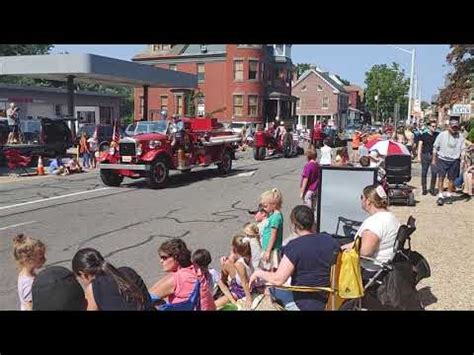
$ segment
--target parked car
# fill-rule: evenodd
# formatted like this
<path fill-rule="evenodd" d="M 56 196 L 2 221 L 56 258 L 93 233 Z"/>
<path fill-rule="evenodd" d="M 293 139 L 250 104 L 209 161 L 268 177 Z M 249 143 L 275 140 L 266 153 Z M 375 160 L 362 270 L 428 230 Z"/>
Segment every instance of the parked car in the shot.
<path fill-rule="evenodd" d="M 42 121 L 34 119 L 36 120 L 31 119 L 33 120 L 21 120 L 20 123 L 20 128 L 23 135 L 27 144 L 34 144 L 39 142 L 40 140 L 41 122 Z"/>
<path fill-rule="evenodd" d="M 105 151 L 109 149 L 113 136 L 113 125 L 103 124 L 83 124 L 79 129 L 77 133 L 76 140 L 76 145 L 78 144 L 81 136 L 84 131 L 87 137 L 91 137 L 94 135 L 96 135 L 98 139 L 99 149 L 101 151 Z"/>
<path fill-rule="evenodd" d="M 7 144 L 7 142 L 1 142 L 0 149 L 3 153 L 7 150 L 15 149 L 19 151 L 21 155 L 32 156 L 54 157 L 58 156 L 65 155 L 68 148 L 72 147 L 74 140 L 73 135 L 66 122 L 66 120 L 60 119 L 41 118 L 37 120 L 39 124 L 39 130 L 38 139 L 28 143 L 29 142 L 18 144 Z"/>
<path fill-rule="evenodd" d="M 254 131 L 256 130 L 256 124 L 253 122 L 232 122 L 230 125 L 230 129 L 236 134 L 241 134 L 241 133 L 245 126 L 245 128 L 247 131 L 248 133 L 249 129 L 250 129 Z"/>
<path fill-rule="evenodd" d="M 7 119 L 0 119 L 0 146 L 6 144 L 6 143 L 8 139 L 9 132 L 9 128 Z"/>

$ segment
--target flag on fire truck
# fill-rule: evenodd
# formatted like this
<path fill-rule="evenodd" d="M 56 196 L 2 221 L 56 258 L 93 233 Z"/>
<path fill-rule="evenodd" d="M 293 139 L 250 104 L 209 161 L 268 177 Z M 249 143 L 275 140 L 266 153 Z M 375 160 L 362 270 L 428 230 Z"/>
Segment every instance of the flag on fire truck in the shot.
<path fill-rule="evenodd" d="M 118 144 L 120 139 L 120 120 L 115 118 L 113 128 L 112 142 L 114 142 Z"/>

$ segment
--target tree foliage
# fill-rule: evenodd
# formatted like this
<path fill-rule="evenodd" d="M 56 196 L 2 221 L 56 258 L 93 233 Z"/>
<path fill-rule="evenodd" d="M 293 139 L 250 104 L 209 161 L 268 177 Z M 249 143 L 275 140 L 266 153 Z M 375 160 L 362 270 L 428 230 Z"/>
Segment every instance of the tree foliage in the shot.
<path fill-rule="evenodd" d="M 120 107 L 120 115 L 126 119 L 133 116 L 133 89 L 128 87 L 118 86 L 110 86 L 98 84 L 91 84 L 78 82 L 76 85 L 76 90 L 98 92 L 108 94 L 115 94 L 123 97 Z M 20 44 L 22 45 L 0 45 L 0 56 L 34 55 L 40 55 L 49 54 L 53 46 L 48 44 L 30 45 Z M 61 82 L 13 76 L 0 76 L 0 82 L 25 86 L 38 86 L 47 87 L 66 88 L 66 82 Z"/>
<path fill-rule="evenodd" d="M 297 77 L 298 78 L 306 71 L 310 69 L 311 69 L 311 64 L 307 63 L 299 63 L 296 65 L 296 69 Z"/>
<path fill-rule="evenodd" d="M 407 105 L 408 101 L 406 96 L 409 88 L 409 80 L 405 78 L 405 73 L 396 62 L 389 66 L 385 64 L 374 65 L 366 74 L 365 84 L 367 88 L 365 92 L 366 106 L 372 114 L 372 118 L 376 116 L 377 108 L 377 104 L 376 95 L 378 99 L 378 119 L 382 120 L 394 115 L 394 107 L 397 102 L 400 106 L 400 118 L 407 114 Z"/>
<path fill-rule="evenodd" d="M 451 51 L 446 58 L 447 62 L 453 67 L 453 71 L 448 76 L 448 85 L 443 89 L 440 92 L 438 103 L 441 106 L 454 104 L 462 101 L 465 95 L 469 93 L 473 86 L 474 76 L 474 45 L 465 45 L 455 44 L 450 46 Z"/>

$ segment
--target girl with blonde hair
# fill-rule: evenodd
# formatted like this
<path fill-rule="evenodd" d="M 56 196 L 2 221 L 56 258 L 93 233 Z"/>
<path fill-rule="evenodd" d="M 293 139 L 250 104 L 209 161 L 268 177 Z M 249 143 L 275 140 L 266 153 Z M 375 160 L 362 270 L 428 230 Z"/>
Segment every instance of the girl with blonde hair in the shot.
<path fill-rule="evenodd" d="M 39 240 L 27 237 L 23 234 L 18 234 L 13 240 L 13 256 L 17 264 L 19 270 L 18 283 L 18 291 L 20 302 L 20 310 L 32 310 L 32 285 L 35 278 L 37 270 L 43 266 L 46 260 L 45 256 L 46 248 L 44 244 Z"/>
<path fill-rule="evenodd" d="M 249 308 L 252 303 L 252 299 L 249 282 L 249 279 L 254 270 L 251 261 L 252 255 L 251 253 L 250 238 L 242 235 L 237 235 L 232 238 L 231 251 L 229 257 L 221 257 L 221 278 L 218 282 L 219 287 L 224 295 L 217 299 L 215 302 L 217 310 L 221 308 L 229 302 L 230 302 L 237 306 L 237 301 L 243 298 Z"/>
<path fill-rule="evenodd" d="M 268 215 L 267 222 L 263 230 L 262 237 L 262 246 L 263 252 L 262 259 L 264 268 L 271 271 L 276 269 L 278 266 L 280 258 L 280 251 L 283 239 L 283 215 L 281 211 L 283 200 L 280 189 L 274 188 L 264 192 L 260 197 L 260 203 L 267 212 Z"/>

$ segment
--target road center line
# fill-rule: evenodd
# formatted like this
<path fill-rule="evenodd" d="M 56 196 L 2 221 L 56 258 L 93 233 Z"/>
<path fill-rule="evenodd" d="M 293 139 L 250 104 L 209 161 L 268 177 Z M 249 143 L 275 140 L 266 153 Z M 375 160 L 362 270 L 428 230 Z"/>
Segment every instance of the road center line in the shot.
<path fill-rule="evenodd" d="M 0 228 L 0 231 L 8 229 L 13 228 L 20 226 L 26 225 L 34 223 L 36 223 L 36 221 L 27 221 L 29 222 L 25 222 L 17 224 L 11 225 L 4 227 Z"/>
<path fill-rule="evenodd" d="M 22 203 L 6 206 L 4 206 L 0 207 L 0 211 L 1 210 L 18 207 L 37 203 L 41 202 L 54 200 L 67 197 L 75 196 L 88 193 L 102 191 L 110 189 L 110 187 L 106 187 L 102 188 L 91 190 L 77 192 L 69 194 L 51 197 L 38 200 L 30 201 Z"/>

